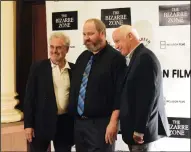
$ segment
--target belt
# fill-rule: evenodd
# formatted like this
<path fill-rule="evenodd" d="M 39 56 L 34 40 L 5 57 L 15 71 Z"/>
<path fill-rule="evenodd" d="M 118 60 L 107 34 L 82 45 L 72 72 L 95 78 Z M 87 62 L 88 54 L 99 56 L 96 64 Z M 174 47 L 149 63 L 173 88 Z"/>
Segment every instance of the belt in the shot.
<path fill-rule="evenodd" d="M 81 115 L 82 116 L 78 115 L 77 114 L 76 118 L 82 120 L 94 120 L 99 119 L 110 118 L 110 116 L 108 117 L 105 116 L 101 117 L 94 117 L 90 116 L 89 118 L 89 116 Z"/>
<path fill-rule="evenodd" d="M 89 119 L 87 116 L 81 115 L 82 116 L 78 115 L 77 118 L 80 119 L 85 120 Z"/>
<path fill-rule="evenodd" d="M 81 116 L 81 119 L 87 119 L 89 118 L 85 116 Z"/>

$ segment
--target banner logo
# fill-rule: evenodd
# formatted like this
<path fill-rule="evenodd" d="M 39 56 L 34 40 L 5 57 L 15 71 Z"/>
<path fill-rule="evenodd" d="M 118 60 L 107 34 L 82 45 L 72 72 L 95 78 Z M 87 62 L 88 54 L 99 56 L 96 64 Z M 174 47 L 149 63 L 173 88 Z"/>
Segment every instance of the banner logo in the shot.
<path fill-rule="evenodd" d="M 170 134 L 170 137 L 185 138 L 190 138 L 190 118 L 180 118 L 168 117 L 170 132 L 171 136 Z"/>
<path fill-rule="evenodd" d="M 190 25 L 190 4 L 184 4 L 180 5 L 167 5 L 159 6 L 159 26 L 165 26 L 182 25 Z"/>
<path fill-rule="evenodd" d="M 77 11 L 73 11 L 69 12 L 53 12 L 52 15 L 52 30 L 73 30 L 78 29 L 78 26 Z"/>
<path fill-rule="evenodd" d="M 141 37 L 139 40 L 143 43 L 146 48 L 151 42 L 148 38 L 144 37 Z"/>
<path fill-rule="evenodd" d="M 168 47 L 186 47 L 186 43 L 184 42 L 170 42 L 164 41 L 160 41 L 160 49 L 166 49 Z"/>
<path fill-rule="evenodd" d="M 132 25 L 131 24 L 131 15 L 130 8 L 117 8 L 113 9 L 101 9 L 101 19 L 105 24 L 107 29 L 108 28 L 116 28 L 124 24 Z"/>

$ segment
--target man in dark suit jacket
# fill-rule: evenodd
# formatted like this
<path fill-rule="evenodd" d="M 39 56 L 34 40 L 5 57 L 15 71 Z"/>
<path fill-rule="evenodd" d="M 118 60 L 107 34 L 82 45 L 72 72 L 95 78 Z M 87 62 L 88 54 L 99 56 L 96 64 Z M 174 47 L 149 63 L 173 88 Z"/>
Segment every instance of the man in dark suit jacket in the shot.
<path fill-rule="evenodd" d="M 128 68 L 125 75 L 124 86 L 122 91 L 122 95 L 120 99 L 121 103 L 120 114 L 120 122 L 123 141 L 128 144 L 130 151 L 155 151 L 157 140 L 162 136 L 169 136 L 169 127 L 167 117 L 165 111 L 165 104 L 163 98 L 162 80 L 161 67 L 159 61 L 153 52 L 145 47 L 139 40 L 139 36 L 135 29 L 129 25 L 122 25 L 113 32 L 113 38 L 116 48 L 120 51 L 122 55 L 126 56 Z"/>
<path fill-rule="evenodd" d="M 69 49 L 70 42 L 69 37 L 64 34 L 65 33 L 56 32 L 51 35 L 49 42 L 50 44 L 49 52 L 50 58 L 33 64 L 31 68 L 26 88 L 26 93 L 24 103 L 24 126 L 27 140 L 29 141 L 31 151 L 36 152 L 43 152 L 47 151 L 49 145 L 51 140 L 53 140 L 54 146 L 56 152 L 70 152 L 73 144 L 73 118 L 67 114 L 69 92 L 71 76 L 71 71 L 75 65 L 66 61 L 65 57 Z"/>

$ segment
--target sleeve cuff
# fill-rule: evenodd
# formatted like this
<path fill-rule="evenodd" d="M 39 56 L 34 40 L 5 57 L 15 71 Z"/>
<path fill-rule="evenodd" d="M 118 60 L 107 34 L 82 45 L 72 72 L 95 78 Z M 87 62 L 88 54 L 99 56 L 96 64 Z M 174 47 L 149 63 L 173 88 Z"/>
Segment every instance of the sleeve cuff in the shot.
<path fill-rule="evenodd" d="M 143 137 L 145 135 L 143 133 L 139 133 L 134 131 L 134 135 L 136 136 Z"/>

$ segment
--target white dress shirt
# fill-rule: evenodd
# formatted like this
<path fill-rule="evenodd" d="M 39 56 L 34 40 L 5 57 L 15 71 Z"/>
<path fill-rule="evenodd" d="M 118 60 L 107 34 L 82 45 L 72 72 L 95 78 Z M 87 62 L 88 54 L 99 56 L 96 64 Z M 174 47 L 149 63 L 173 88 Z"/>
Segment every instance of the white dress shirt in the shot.
<path fill-rule="evenodd" d="M 64 114 L 68 111 L 66 110 L 69 102 L 69 94 L 70 84 L 70 80 L 69 76 L 68 69 L 70 69 L 70 67 L 67 61 L 64 67 L 65 68 L 60 69 L 58 65 L 55 64 L 51 61 L 52 72 L 53 80 L 54 89 L 56 100 L 58 111 L 58 115 Z"/>

